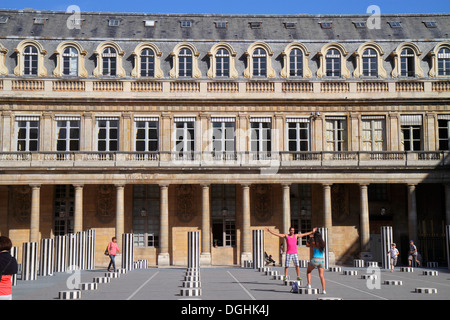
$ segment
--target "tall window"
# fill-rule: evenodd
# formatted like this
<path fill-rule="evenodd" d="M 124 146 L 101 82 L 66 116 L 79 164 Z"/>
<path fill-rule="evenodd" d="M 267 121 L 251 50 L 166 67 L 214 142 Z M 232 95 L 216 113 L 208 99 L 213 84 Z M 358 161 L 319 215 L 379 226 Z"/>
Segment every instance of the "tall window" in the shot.
<path fill-rule="evenodd" d="M 373 49 L 368 48 L 364 51 L 362 55 L 362 66 L 363 70 L 362 75 L 368 77 L 374 77 L 378 76 L 378 61 L 377 52 Z"/>
<path fill-rule="evenodd" d="M 62 57 L 63 55 L 63 75 L 72 76 L 78 76 L 78 50 L 73 47 L 66 47 L 64 51 Z"/>
<path fill-rule="evenodd" d="M 39 151 L 39 117 L 16 117 L 17 146 L 17 151 Z"/>
<path fill-rule="evenodd" d="M 118 151 L 119 143 L 119 122 L 118 118 L 103 118 L 99 117 L 101 118 L 97 118 L 97 128 L 98 132 L 97 139 L 97 151 L 104 151 L 108 152 L 113 151 Z"/>
<path fill-rule="evenodd" d="M 409 48 L 405 48 L 401 51 L 400 60 L 401 76 L 406 77 L 414 77 L 415 75 L 415 54 L 413 50 Z"/>
<path fill-rule="evenodd" d="M 289 64 L 290 62 L 289 68 L 290 76 L 295 77 L 302 77 L 303 75 L 303 54 L 301 50 L 295 48 L 290 51 L 289 58 Z"/>
<path fill-rule="evenodd" d="M 159 227 L 160 223 L 159 219 L 160 213 L 160 191 L 158 185 L 133 185 L 133 222 L 134 246 L 139 247 L 159 247 Z"/>
<path fill-rule="evenodd" d="M 450 150 L 450 115 L 438 115 L 438 120 L 439 150 Z"/>
<path fill-rule="evenodd" d="M 69 118 L 62 117 L 56 119 L 56 151 L 80 151 L 80 121 L 76 118 L 69 119 Z"/>
<path fill-rule="evenodd" d="M 307 184 L 292 184 L 290 188 L 290 197 L 291 219 L 291 226 L 294 227 L 296 233 L 305 233 L 311 231 L 312 227 L 312 200 L 311 185 Z M 298 240 L 298 245 L 306 245 L 306 241 L 308 240 L 308 237 L 304 237 Z"/>
<path fill-rule="evenodd" d="M 261 48 L 258 48 L 254 50 L 253 55 L 253 76 L 260 77 L 266 77 L 267 75 L 267 54 L 265 50 Z"/>
<path fill-rule="evenodd" d="M 234 157 L 235 145 L 235 118 L 212 118 L 212 140 L 214 156 L 216 157 L 220 157 L 225 160 L 223 157 Z"/>
<path fill-rule="evenodd" d="M 326 120 L 326 151 L 345 151 L 347 143 L 346 139 L 347 135 L 347 122 L 345 117 L 327 117 Z"/>
<path fill-rule="evenodd" d="M 141 73 L 141 77 L 154 77 L 155 71 L 155 54 L 153 50 L 149 48 L 147 48 L 142 50 L 140 58 L 141 58 L 141 68 L 140 66 Z"/>
<path fill-rule="evenodd" d="M 117 70 L 117 53 L 115 49 L 111 47 L 106 47 L 108 48 L 105 48 L 102 54 L 103 71 L 102 74 L 108 76 L 116 76 Z"/>
<path fill-rule="evenodd" d="M 215 56 L 216 66 L 216 77 L 229 77 L 230 73 L 230 54 L 227 49 L 222 48 L 217 50 L 217 52 Z"/>
<path fill-rule="evenodd" d="M 135 150 L 140 151 L 153 152 L 158 151 L 158 135 L 158 125 L 159 123 L 157 118 L 135 118 Z"/>
<path fill-rule="evenodd" d="M 438 75 L 441 76 L 450 76 L 450 49 L 448 48 L 441 48 L 438 53 Z"/>
<path fill-rule="evenodd" d="M 340 77 L 341 75 L 341 56 L 340 52 L 336 49 L 331 49 L 329 50 L 328 50 L 325 57 L 326 63 L 326 75 L 330 77 Z"/>
<path fill-rule="evenodd" d="M 34 76 L 38 74 L 38 50 L 35 46 L 29 45 L 25 47 L 23 54 L 24 67 L 23 72 L 24 75 L 34 75 Z"/>
<path fill-rule="evenodd" d="M 175 135 L 176 133 L 175 141 L 176 139 L 175 151 L 181 156 L 185 159 L 192 159 L 195 148 L 195 118 L 175 118 Z"/>
<path fill-rule="evenodd" d="M 363 116 L 361 124 L 362 130 L 362 151 L 381 151 L 385 150 L 384 143 L 384 131 L 385 123 L 384 116 Z"/>
<path fill-rule="evenodd" d="M 253 157 L 259 159 L 263 159 L 266 157 L 270 157 L 271 147 L 271 118 L 251 118 L 251 151 L 255 153 Z"/>
<path fill-rule="evenodd" d="M 192 77 L 193 61 L 193 55 L 191 50 L 187 48 L 182 48 L 179 53 L 178 59 L 179 67 L 179 77 Z"/>
<path fill-rule="evenodd" d="M 213 243 L 214 247 L 230 247 L 236 246 L 236 189 L 235 185 L 211 185 L 211 206 L 212 228 Z"/>
<path fill-rule="evenodd" d="M 293 118 L 292 119 L 288 118 L 287 120 L 288 130 L 288 151 L 294 152 L 303 151 L 310 151 L 310 126 L 309 119 L 305 118 L 301 118 L 297 119 Z"/>
<path fill-rule="evenodd" d="M 401 127 L 402 139 L 403 147 L 405 151 L 417 151 L 422 150 L 422 115 L 401 115 Z"/>
<path fill-rule="evenodd" d="M 74 189 L 73 185 L 55 185 L 54 210 L 54 228 L 53 232 L 55 236 L 65 235 L 70 233 L 74 233 L 74 206 L 75 200 L 74 193 Z"/>

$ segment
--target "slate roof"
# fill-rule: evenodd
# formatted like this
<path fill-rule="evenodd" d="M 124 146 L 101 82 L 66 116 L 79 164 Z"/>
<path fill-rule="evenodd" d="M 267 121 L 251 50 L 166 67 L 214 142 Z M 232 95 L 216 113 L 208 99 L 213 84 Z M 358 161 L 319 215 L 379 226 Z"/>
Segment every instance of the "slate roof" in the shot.
<path fill-rule="evenodd" d="M 380 29 L 356 28 L 354 22 L 366 22 L 370 15 L 232 15 L 192 14 L 101 13 L 97 12 L 81 12 L 82 25 L 80 29 L 68 29 L 67 20 L 72 14 L 61 11 L 45 11 L 0 9 L 0 17 L 8 17 L 7 23 L 0 23 L 0 38 L 70 39 L 87 40 L 99 39 L 134 40 L 186 40 L 190 39 L 220 41 L 265 41 L 269 40 L 292 41 L 298 40 L 323 41 L 400 40 L 409 41 L 430 39 L 448 41 L 450 29 L 450 13 L 381 15 Z M 109 26 L 108 19 L 120 19 L 119 26 Z M 152 20 L 156 22 L 154 27 L 144 27 L 144 20 Z M 393 20 L 401 23 L 401 28 L 392 28 L 389 24 Z M 328 29 L 321 27 L 320 22 L 332 22 L 332 27 Z M 429 28 L 425 25 L 424 21 L 434 21 L 437 27 Z M 34 18 L 45 18 L 45 24 L 34 24 Z M 181 21 L 191 21 L 191 27 L 181 27 Z M 216 28 L 216 22 L 226 22 L 226 28 Z M 251 22 L 261 22 L 261 28 L 251 28 Z M 286 23 L 291 23 L 294 28 L 286 28 Z"/>

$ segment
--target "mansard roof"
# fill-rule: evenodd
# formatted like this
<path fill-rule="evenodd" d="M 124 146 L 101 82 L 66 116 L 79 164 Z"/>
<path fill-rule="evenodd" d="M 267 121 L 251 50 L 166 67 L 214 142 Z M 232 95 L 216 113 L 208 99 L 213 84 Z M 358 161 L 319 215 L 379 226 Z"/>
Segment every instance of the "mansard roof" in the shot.
<path fill-rule="evenodd" d="M 63 11 L 45 11 L 0 9 L 0 22 L 7 21 L 0 24 L 0 38 L 70 39 L 99 40 L 111 39 L 122 40 L 154 41 L 187 39 L 221 41 L 330 41 L 368 41 L 393 40 L 397 41 L 434 40 L 448 40 L 450 29 L 450 13 L 426 14 L 388 14 L 380 16 L 380 28 L 370 28 L 371 15 L 310 15 L 304 14 L 282 15 L 233 15 L 211 14 L 177 14 L 81 12 L 79 17 L 82 23 L 81 28 L 67 28 L 67 20 L 74 15 Z M 356 22 L 368 22 L 369 18 L 369 25 L 357 27 Z M 154 21 L 154 26 L 145 26 L 145 20 Z M 43 18 L 43 24 L 35 24 L 35 18 Z M 110 26 L 110 19 L 118 19 L 118 24 Z M 401 27 L 391 27 L 390 22 L 399 22 Z M 425 22 L 434 22 L 435 26 L 427 27 Z M 331 23 L 331 25 L 320 25 L 325 22 Z M 186 21 L 190 21 L 185 26 L 181 23 Z M 222 28 L 217 26 L 221 23 Z"/>

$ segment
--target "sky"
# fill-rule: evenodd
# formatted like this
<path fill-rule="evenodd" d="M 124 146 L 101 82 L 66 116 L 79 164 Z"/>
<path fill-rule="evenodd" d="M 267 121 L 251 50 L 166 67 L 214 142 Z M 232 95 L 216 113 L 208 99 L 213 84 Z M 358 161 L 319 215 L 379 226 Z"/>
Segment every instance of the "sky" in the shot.
<path fill-rule="evenodd" d="M 370 5 L 377 5 L 381 14 L 429 13 L 450 13 L 450 0 L 323 0 L 195 0 L 67 0 L 17 0 L 13 1 L 5 0 L 0 0 L 0 8 L 7 9 L 19 9 L 32 8 L 36 10 L 45 10 L 66 11 L 69 6 L 74 5 L 78 6 L 82 12 L 125 12 L 148 13 L 223 14 L 371 14 L 376 12 L 368 11 Z"/>

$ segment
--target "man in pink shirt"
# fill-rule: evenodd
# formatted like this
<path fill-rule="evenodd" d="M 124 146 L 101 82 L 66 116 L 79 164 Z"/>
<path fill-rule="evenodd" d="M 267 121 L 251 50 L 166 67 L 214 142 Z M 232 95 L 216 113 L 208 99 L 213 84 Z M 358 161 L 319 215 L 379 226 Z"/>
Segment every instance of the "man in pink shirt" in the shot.
<path fill-rule="evenodd" d="M 299 267 L 299 263 L 297 247 L 297 239 L 306 236 L 313 234 L 318 228 L 315 228 L 310 232 L 302 234 L 301 233 L 295 234 L 295 230 L 292 226 L 289 230 L 289 234 L 279 234 L 272 231 L 268 228 L 265 229 L 270 233 L 281 238 L 285 238 L 286 242 L 286 249 L 287 247 L 286 253 L 285 270 L 285 274 L 284 279 L 287 279 L 288 270 L 291 260 L 293 261 L 295 268 L 296 266 L 297 280 L 301 280 Z"/>

